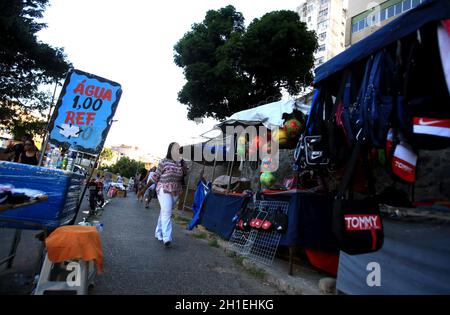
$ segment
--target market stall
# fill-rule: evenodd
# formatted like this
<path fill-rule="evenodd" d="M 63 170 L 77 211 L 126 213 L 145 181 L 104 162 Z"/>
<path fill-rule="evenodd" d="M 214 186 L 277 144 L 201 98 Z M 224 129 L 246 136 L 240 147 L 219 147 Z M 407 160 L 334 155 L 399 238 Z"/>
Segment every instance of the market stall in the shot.
<path fill-rule="evenodd" d="M 285 233 L 261 233 L 256 239 L 264 242 L 273 244 L 276 239 L 277 245 L 289 247 L 291 262 L 293 253 L 292 248 L 296 246 L 302 246 L 311 250 L 311 255 L 317 258 L 316 253 L 336 256 L 337 250 L 334 244 L 336 241 L 331 232 L 330 224 L 331 198 L 321 195 L 309 194 L 306 189 L 297 189 L 296 175 L 290 176 L 289 180 L 283 182 L 287 185 L 273 187 L 275 175 L 270 172 L 265 172 L 261 167 L 261 161 L 256 161 L 253 171 L 258 174 L 257 178 L 263 183 L 262 194 L 258 194 L 257 202 L 265 205 L 269 203 L 273 206 L 268 216 L 272 216 L 279 206 L 286 205 L 288 227 Z M 227 240 L 234 241 L 235 235 L 236 219 L 247 204 L 252 197 L 250 190 L 250 196 L 247 190 L 234 191 L 229 189 L 215 190 L 207 195 L 199 220 L 200 224 Z M 225 131 L 230 127 L 264 126 L 266 130 L 275 131 L 284 130 L 287 121 L 298 121 L 294 118 L 299 116 L 301 121 L 308 106 L 291 100 L 276 102 L 236 113 L 217 127 Z M 281 145 L 285 148 L 294 147 L 300 131 L 294 129 L 293 136 L 289 141 L 282 141 Z M 236 160 L 240 163 L 250 163 L 247 159 L 241 160 L 238 156 L 240 147 L 236 147 L 236 157 L 232 161 Z M 244 149 L 247 154 L 252 150 L 252 144 L 249 140 L 246 144 Z M 337 264 L 331 268 L 325 268 L 328 272 L 336 274 Z M 271 263 L 269 257 L 263 257 L 264 262 Z M 264 173 L 268 175 L 266 181 L 264 176 L 258 175 Z M 276 250 L 275 245 L 271 250 L 273 255 Z M 259 251 L 256 247 L 251 252 Z M 241 144 L 238 139 L 237 146 Z M 248 243 L 245 247 L 252 246 Z M 326 221 L 322 220 L 325 215 Z M 267 206 L 263 206 L 267 211 Z M 236 138 L 240 137 L 237 133 Z M 254 257 L 258 259 L 262 257 Z"/>
<path fill-rule="evenodd" d="M 315 95 L 305 130 L 295 154 L 296 163 L 300 168 L 320 170 L 336 180 L 332 217 L 332 229 L 337 238 L 340 251 L 337 287 L 340 292 L 348 294 L 426 294 L 450 292 L 446 269 L 450 256 L 445 244 L 449 237 L 447 225 L 449 219 L 448 202 L 450 195 L 446 179 L 450 171 L 450 165 L 445 158 L 450 146 L 450 111 L 447 106 L 450 102 L 449 44 L 450 40 L 450 2 L 443 0 L 430 0 L 412 9 L 316 69 Z"/>

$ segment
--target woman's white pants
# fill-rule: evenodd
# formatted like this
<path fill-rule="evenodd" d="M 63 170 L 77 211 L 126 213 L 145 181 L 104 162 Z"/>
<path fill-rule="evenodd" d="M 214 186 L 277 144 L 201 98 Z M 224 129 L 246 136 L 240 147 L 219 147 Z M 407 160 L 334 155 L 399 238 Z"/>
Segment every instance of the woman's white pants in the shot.
<path fill-rule="evenodd" d="M 172 209 L 174 205 L 178 198 L 178 197 L 164 192 L 162 187 L 158 193 L 158 200 L 160 204 L 160 208 L 161 208 L 155 233 L 155 237 L 159 240 L 161 240 L 165 243 L 173 240 L 171 236 L 172 230 L 172 222 L 171 218 L 172 214 Z"/>

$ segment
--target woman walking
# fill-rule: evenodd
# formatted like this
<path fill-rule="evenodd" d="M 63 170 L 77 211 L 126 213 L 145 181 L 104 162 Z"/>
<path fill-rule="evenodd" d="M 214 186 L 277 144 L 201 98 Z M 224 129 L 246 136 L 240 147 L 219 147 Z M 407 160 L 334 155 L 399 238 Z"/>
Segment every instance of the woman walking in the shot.
<path fill-rule="evenodd" d="M 186 174 L 186 168 L 182 160 L 176 163 L 175 158 L 172 154 L 172 150 L 175 143 L 171 143 L 168 148 L 166 158 L 160 161 L 158 166 L 147 186 L 150 187 L 152 183 L 157 183 L 156 189 L 159 203 L 161 208 L 155 232 L 155 237 L 164 243 L 165 247 L 170 247 L 172 240 L 171 234 L 172 232 L 172 222 L 171 218 L 172 214 L 172 209 L 177 199 L 181 196 L 183 191 L 182 184 L 184 177 Z"/>

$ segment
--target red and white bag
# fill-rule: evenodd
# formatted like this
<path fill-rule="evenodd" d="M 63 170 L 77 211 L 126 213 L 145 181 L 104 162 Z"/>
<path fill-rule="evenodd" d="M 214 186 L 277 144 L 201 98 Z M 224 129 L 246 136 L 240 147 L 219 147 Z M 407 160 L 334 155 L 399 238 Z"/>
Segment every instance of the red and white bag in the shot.
<path fill-rule="evenodd" d="M 414 134 L 420 134 L 436 136 L 450 138 L 450 119 L 433 118 L 419 117 L 414 117 L 413 122 L 413 130 Z"/>
<path fill-rule="evenodd" d="M 392 160 L 392 172 L 397 176 L 407 182 L 412 183 L 416 182 L 416 175 L 417 155 L 407 143 L 402 142 L 396 146 Z"/>

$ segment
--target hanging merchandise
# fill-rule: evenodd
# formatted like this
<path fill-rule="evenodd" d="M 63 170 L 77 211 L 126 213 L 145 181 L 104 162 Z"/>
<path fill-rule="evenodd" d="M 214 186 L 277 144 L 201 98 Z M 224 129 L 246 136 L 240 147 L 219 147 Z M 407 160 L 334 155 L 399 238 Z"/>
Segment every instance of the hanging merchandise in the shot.
<path fill-rule="evenodd" d="M 362 149 L 363 143 L 358 140 L 354 148 L 346 169 L 333 205 L 333 230 L 339 242 L 340 249 L 348 254 L 353 255 L 374 252 L 380 249 L 383 245 L 384 235 L 379 206 L 375 199 L 372 196 L 362 200 L 351 200 L 345 199 L 345 194 L 354 175 L 356 166 Z M 371 180 L 370 171 L 366 166 L 369 181 Z M 366 161 L 367 166 L 367 155 L 364 154 Z"/>
<path fill-rule="evenodd" d="M 324 88 L 315 90 L 312 103 L 306 124 L 304 133 L 301 136 L 297 144 L 294 154 L 295 165 L 300 168 L 304 168 L 307 166 L 315 166 L 326 165 L 330 162 L 328 153 L 327 132 L 327 127 L 323 119 L 325 110 L 331 101 L 331 97 Z"/>
<path fill-rule="evenodd" d="M 249 144 L 249 150 L 248 148 L 249 156 L 251 157 L 255 157 L 257 156 L 260 144 L 260 137 L 257 135 L 251 139 L 251 140 Z"/>
<path fill-rule="evenodd" d="M 327 121 L 327 129 L 329 152 L 330 157 L 334 164 L 339 167 L 343 166 L 346 162 L 351 141 L 347 136 L 352 130 L 346 131 L 346 127 L 343 120 L 348 119 L 348 115 L 344 115 L 348 113 L 348 106 L 344 107 L 344 94 L 347 85 L 351 84 L 351 75 L 350 71 L 345 71 L 342 77 L 338 94 L 336 98 L 329 118 Z M 347 99 L 351 96 L 347 95 Z M 345 107 L 347 110 L 345 113 Z"/>
<path fill-rule="evenodd" d="M 415 150 L 423 149 L 436 150 L 450 147 L 450 111 L 447 106 L 450 102 L 450 97 L 443 66 L 447 59 L 447 54 L 441 55 L 439 50 L 440 46 L 445 45 L 445 39 L 446 30 L 433 26 L 418 30 L 407 50 L 407 62 L 405 66 L 402 96 L 397 101 L 397 119 L 402 132 Z"/>
<path fill-rule="evenodd" d="M 360 90 L 355 112 L 353 118 L 355 126 L 357 126 L 357 137 L 361 137 L 368 140 L 371 145 L 378 148 L 382 148 L 385 144 L 386 136 L 390 127 L 390 118 L 394 100 L 392 86 L 393 88 L 394 65 L 392 58 L 387 51 L 383 50 L 370 57 L 367 62 L 364 76 Z"/>
<path fill-rule="evenodd" d="M 240 161 L 240 164 L 239 169 L 242 173 L 244 166 L 244 162 L 246 157 L 247 145 L 246 137 L 243 135 L 242 135 L 238 137 L 236 149 L 237 155 Z"/>
<path fill-rule="evenodd" d="M 442 26 L 438 26 L 438 36 L 440 55 L 444 74 L 447 85 L 448 91 L 450 94 L 450 53 L 449 55 L 450 49 L 450 19 L 442 21 Z"/>
<path fill-rule="evenodd" d="M 237 143 L 237 155 L 242 158 L 245 159 L 246 153 L 246 149 L 247 141 L 245 136 L 239 136 Z"/>
<path fill-rule="evenodd" d="M 395 143 L 394 144 L 395 133 L 394 129 L 391 128 L 388 132 L 386 141 L 386 145 L 385 149 L 386 157 L 390 160 L 393 155 L 393 154 Z"/>
<path fill-rule="evenodd" d="M 281 209 L 282 208 L 278 208 L 274 215 L 273 222 L 274 230 L 278 232 L 279 233 L 285 233 L 287 229 L 288 225 L 288 215 L 284 213 Z"/>
<path fill-rule="evenodd" d="M 264 222 L 267 218 L 268 216 L 268 212 L 264 209 L 260 210 L 258 210 L 258 211 L 254 213 L 254 217 L 250 220 L 250 227 L 253 228 L 257 229 L 261 228 Z"/>
<path fill-rule="evenodd" d="M 301 122 L 298 120 L 294 118 L 295 119 L 290 119 L 285 122 L 283 126 L 283 128 L 286 132 L 289 138 L 296 138 L 299 134 L 301 130 L 302 126 Z"/>
<path fill-rule="evenodd" d="M 243 231 L 246 231 L 250 229 L 250 222 L 253 217 L 253 213 L 256 211 L 253 207 L 252 208 L 250 203 L 252 195 L 247 195 L 244 200 L 241 206 L 241 207 L 234 218 L 233 217 L 233 222 L 236 222 L 235 227 L 236 225 L 236 229 Z"/>
<path fill-rule="evenodd" d="M 402 142 L 396 146 L 392 160 L 392 166 L 391 164 L 392 172 L 397 176 L 405 181 L 410 183 L 414 183 L 416 179 L 416 175 L 417 155 L 407 143 Z"/>
<path fill-rule="evenodd" d="M 261 163 L 261 171 L 264 172 L 272 172 L 276 171 L 275 164 L 273 161 L 272 157 L 264 157 Z"/>
<path fill-rule="evenodd" d="M 283 181 L 283 185 L 286 189 L 290 190 L 292 189 L 296 189 L 298 185 L 298 176 L 297 174 L 295 175 L 290 175 L 285 177 Z"/>
<path fill-rule="evenodd" d="M 289 140 L 289 139 L 285 130 L 281 128 L 278 128 L 274 130 L 272 135 L 274 141 L 278 141 L 280 148 L 282 148 L 286 146 L 288 144 Z"/>
<path fill-rule="evenodd" d="M 269 188 L 275 184 L 276 180 L 276 179 L 275 175 L 271 172 L 262 172 L 260 176 L 260 182 L 263 187 L 265 187 Z"/>
<path fill-rule="evenodd" d="M 271 231 L 273 228 L 273 224 L 275 212 L 274 211 L 270 211 L 268 215 L 264 221 L 261 226 L 261 229 L 267 231 Z"/>

